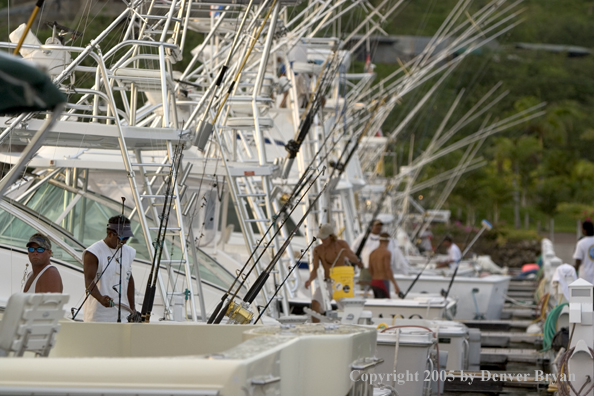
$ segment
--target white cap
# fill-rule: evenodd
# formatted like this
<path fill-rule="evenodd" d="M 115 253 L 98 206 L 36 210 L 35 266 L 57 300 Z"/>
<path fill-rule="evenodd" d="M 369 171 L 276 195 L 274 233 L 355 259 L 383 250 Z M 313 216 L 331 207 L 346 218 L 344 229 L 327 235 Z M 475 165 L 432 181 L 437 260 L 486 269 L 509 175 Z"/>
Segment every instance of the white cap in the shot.
<path fill-rule="evenodd" d="M 329 224 L 324 224 L 320 226 L 319 231 L 317 237 L 320 239 L 325 239 L 334 234 L 334 228 Z"/>

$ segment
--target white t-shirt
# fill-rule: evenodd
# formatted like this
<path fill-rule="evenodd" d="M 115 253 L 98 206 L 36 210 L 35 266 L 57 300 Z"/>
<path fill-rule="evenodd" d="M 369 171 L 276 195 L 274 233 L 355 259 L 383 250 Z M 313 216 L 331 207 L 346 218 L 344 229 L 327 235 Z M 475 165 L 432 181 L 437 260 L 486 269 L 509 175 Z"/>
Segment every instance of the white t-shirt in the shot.
<path fill-rule="evenodd" d="M 587 236 L 578 241 L 575 252 L 572 258 L 581 260 L 581 264 L 579 267 L 578 277 L 583 279 L 589 282 L 594 284 L 594 236 Z"/>
<path fill-rule="evenodd" d="M 111 248 L 102 240 L 95 243 L 85 250 L 83 256 L 89 252 L 96 256 L 98 260 L 98 266 L 96 278 L 97 282 L 97 287 L 102 295 L 107 295 L 116 303 L 116 307 L 105 307 L 98 302 L 94 297 L 90 296 L 87 300 L 84 307 L 84 322 L 117 322 L 118 311 L 117 304 L 119 300 L 118 292 L 120 279 L 120 251 L 118 251 L 115 258 L 111 260 L 116 250 Z M 130 306 L 127 295 L 129 281 L 132 274 L 131 265 L 135 257 L 136 252 L 134 248 L 123 244 L 121 253 L 122 255 L 122 293 L 121 298 L 122 304 Z M 129 314 L 123 309 L 121 317 L 124 318 Z"/>
<path fill-rule="evenodd" d="M 460 259 L 461 261 L 462 256 L 461 252 L 459 248 L 456 244 L 452 243 L 448 249 L 448 253 L 449 259 L 453 261 L 448 266 L 453 269 L 458 266 Z"/>
<path fill-rule="evenodd" d="M 395 240 L 391 238 L 388 245 L 388 249 L 391 253 L 391 268 L 394 274 L 402 274 L 407 275 L 409 271 L 409 263 L 400 250 Z M 361 254 L 361 259 L 365 268 L 369 268 L 369 257 L 372 252 L 379 247 L 380 243 L 379 239 L 379 235 L 370 233 Z M 353 243 L 353 252 L 356 252 L 365 234 L 361 234 Z"/>

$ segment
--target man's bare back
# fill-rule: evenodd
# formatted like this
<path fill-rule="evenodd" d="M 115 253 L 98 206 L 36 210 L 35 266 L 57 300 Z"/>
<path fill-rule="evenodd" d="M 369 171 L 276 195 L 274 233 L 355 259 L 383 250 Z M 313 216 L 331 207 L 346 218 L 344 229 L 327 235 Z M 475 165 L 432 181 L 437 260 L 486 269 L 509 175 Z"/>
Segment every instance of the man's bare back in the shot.
<path fill-rule="evenodd" d="M 389 238 L 389 234 L 383 232 L 380 236 L 380 246 L 370 254 L 369 263 L 369 268 L 372 278 L 372 287 L 374 287 L 374 283 L 378 283 L 378 281 L 383 281 L 384 284 L 388 281 L 393 284 L 396 294 L 400 294 L 400 290 L 395 281 L 391 265 L 391 253 L 388 248 Z M 389 285 L 385 285 L 384 295 L 387 293 L 387 298 L 389 298 Z M 374 289 L 374 295 L 375 293 L 375 287 Z M 383 296 L 378 298 L 384 298 Z"/>
<path fill-rule="evenodd" d="M 372 275 L 372 279 L 377 280 L 392 280 L 393 277 L 390 265 L 391 261 L 391 252 L 385 247 L 380 246 L 370 254 L 369 263 L 370 261 L 370 271 Z"/>

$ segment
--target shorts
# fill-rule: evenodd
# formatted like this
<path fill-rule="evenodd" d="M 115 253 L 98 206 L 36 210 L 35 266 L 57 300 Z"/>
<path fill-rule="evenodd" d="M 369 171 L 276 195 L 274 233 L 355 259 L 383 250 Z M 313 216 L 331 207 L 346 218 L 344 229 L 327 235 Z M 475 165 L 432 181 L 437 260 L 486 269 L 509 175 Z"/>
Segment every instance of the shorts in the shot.
<path fill-rule="evenodd" d="M 390 284 L 388 280 L 372 280 L 371 283 L 371 287 L 373 290 L 375 299 L 376 298 L 390 298 Z"/>

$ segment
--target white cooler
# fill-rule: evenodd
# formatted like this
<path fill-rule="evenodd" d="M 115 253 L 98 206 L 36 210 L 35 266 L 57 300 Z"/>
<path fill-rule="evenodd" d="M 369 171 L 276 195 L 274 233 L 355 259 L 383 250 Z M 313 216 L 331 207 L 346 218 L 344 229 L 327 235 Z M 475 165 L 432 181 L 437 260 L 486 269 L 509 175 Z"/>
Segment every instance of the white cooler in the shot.
<path fill-rule="evenodd" d="M 396 369 L 396 375 L 403 376 L 400 384 L 396 381 L 395 388 L 399 395 L 414 396 L 419 396 L 423 395 L 424 388 L 431 387 L 431 382 L 424 381 L 427 374 L 424 370 L 432 370 L 432 363 L 429 361 L 430 353 L 436 342 L 431 332 L 421 328 L 400 328 L 399 345 Z M 397 336 L 396 329 L 383 333 L 378 331 L 377 340 L 377 356 L 385 361 L 375 368 L 375 373 L 387 375 L 394 373 L 394 363 L 396 340 Z M 391 374 L 390 381 L 382 381 L 385 385 L 393 386 L 393 379 Z"/>

